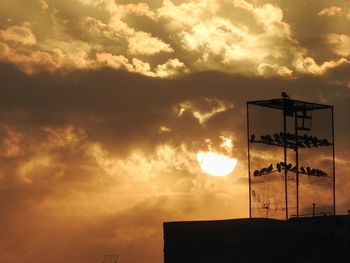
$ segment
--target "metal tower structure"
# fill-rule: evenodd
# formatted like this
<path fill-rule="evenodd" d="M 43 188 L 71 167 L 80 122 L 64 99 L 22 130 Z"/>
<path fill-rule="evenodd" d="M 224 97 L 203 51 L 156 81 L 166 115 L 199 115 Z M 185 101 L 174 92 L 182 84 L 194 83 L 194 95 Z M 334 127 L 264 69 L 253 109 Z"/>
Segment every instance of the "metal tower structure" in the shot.
<path fill-rule="evenodd" d="M 247 102 L 247 127 L 249 194 L 249 209 L 250 217 L 267 217 L 280 219 L 315 214 L 315 205 L 319 209 L 318 214 L 336 214 L 335 197 L 335 154 L 333 106 L 296 100 L 290 98 L 284 91 L 281 98 Z"/>

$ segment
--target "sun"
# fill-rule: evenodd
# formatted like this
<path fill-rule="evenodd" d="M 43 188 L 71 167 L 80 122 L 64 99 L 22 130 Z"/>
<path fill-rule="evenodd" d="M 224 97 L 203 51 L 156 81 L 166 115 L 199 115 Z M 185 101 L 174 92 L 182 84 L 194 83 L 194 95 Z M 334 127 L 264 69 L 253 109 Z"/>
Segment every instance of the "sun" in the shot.
<path fill-rule="evenodd" d="M 237 164 L 238 160 L 234 158 L 230 158 L 224 155 L 221 155 L 217 153 L 209 151 L 210 152 L 198 152 L 197 155 L 197 159 L 200 166 L 203 171 L 208 174 L 212 176 L 225 176 L 231 174 L 232 172 L 235 168 Z"/>

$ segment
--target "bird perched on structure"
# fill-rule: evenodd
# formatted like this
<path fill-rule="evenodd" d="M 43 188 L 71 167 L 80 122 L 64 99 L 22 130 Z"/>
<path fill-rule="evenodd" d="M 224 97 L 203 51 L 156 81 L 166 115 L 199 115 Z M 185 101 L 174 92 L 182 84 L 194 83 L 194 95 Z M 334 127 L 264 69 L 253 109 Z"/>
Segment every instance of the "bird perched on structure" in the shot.
<path fill-rule="evenodd" d="M 250 138 L 250 141 L 253 142 L 254 142 L 255 139 L 255 135 L 253 133 Z"/>
<path fill-rule="evenodd" d="M 260 171 L 260 175 L 266 174 L 267 172 L 267 168 L 262 168 Z"/>
<path fill-rule="evenodd" d="M 270 164 L 267 169 L 267 172 L 270 173 L 272 172 L 273 168 L 273 164 Z"/>
<path fill-rule="evenodd" d="M 280 136 L 278 136 L 280 135 L 276 133 L 273 135 L 275 139 L 274 138 L 275 143 L 279 144 L 279 145 L 283 144 L 283 143 Z"/>
<path fill-rule="evenodd" d="M 283 162 L 280 162 L 280 166 L 283 168 L 286 168 L 287 166 L 287 164 Z"/>
<path fill-rule="evenodd" d="M 292 170 L 290 171 L 297 172 L 298 171 L 297 166 L 295 166 L 289 170 Z"/>
<path fill-rule="evenodd" d="M 277 167 L 278 172 L 281 172 L 282 169 L 280 163 L 277 163 L 276 167 Z"/>
<path fill-rule="evenodd" d="M 309 167 L 308 166 L 306 170 L 308 175 L 311 175 L 311 168 Z"/>
<path fill-rule="evenodd" d="M 286 99 L 286 98 L 290 98 L 288 94 L 286 92 L 282 92 L 281 95 L 282 97 Z"/>
<path fill-rule="evenodd" d="M 321 142 L 321 146 L 330 146 L 330 144 L 328 140 L 327 139 L 323 139 Z"/>

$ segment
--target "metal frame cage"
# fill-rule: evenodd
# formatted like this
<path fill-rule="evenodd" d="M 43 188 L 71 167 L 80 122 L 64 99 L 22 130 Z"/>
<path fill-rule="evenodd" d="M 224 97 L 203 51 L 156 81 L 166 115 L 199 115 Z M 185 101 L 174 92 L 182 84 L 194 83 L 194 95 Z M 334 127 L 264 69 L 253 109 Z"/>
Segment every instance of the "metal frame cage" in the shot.
<path fill-rule="evenodd" d="M 336 215 L 335 198 L 335 160 L 334 127 L 333 106 L 294 100 L 288 97 L 284 98 L 254 101 L 247 101 L 247 128 L 249 195 L 249 209 L 250 217 L 266 217 L 287 220 L 291 217 L 295 217 L 325 214 Z"/>

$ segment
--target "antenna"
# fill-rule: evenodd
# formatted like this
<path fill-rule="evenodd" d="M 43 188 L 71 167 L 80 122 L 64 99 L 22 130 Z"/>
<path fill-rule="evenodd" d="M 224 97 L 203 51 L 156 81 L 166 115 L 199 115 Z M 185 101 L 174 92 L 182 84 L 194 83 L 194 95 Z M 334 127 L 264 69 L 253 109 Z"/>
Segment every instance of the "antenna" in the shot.
<path fill-rule="evenodd" d="M 110 255 L 105 255 L 104 257 L 104 261 L 103 259 L 102 263 L 117 263 L 118 261 L 119 256 L 114 254 Z"/>
<path fill-rule="evenodd" d="M 288 220 L 292 215 L 297 217 L 311 213 L 309 203 L 310 199 L 315 203 L 328 210 L 327 214 L 336 215 L 335 196 L 335 158 L 333 106 L 296 100 L 292 99 L 286 92 L 281 92 L 281 98 L 265 100 L 247 101 L 247 129 L 249 192 L 249 207 L 250 217 L 268 217 Z M 315 213 L 315 205 L 313 205 L 313 216 Z"/>

